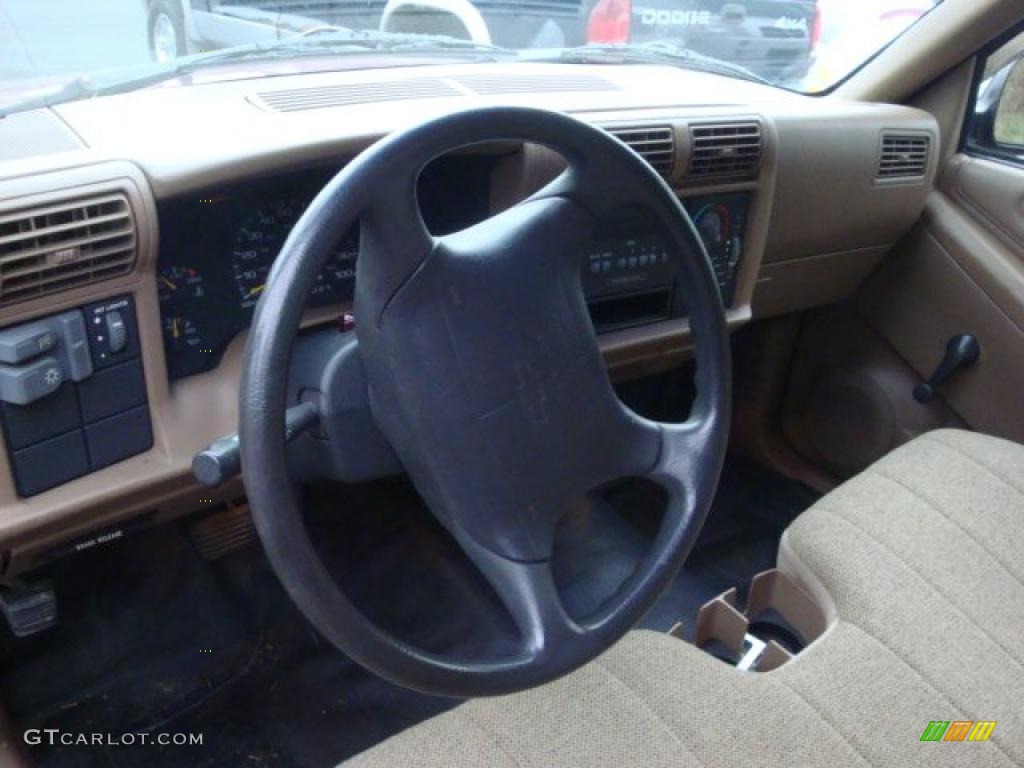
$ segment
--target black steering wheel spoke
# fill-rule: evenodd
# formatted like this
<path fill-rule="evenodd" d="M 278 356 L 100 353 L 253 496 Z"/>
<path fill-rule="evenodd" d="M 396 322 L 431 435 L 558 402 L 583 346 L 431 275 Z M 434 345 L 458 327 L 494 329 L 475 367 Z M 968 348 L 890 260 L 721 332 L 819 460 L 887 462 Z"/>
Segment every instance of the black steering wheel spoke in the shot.
<path fill-rule="evenodd" d="M 379 322 L 381 314 L 393 296 L 434 250 L 435 241 L 423 220 L 417 197 L 417 181 L 420 170 L 419 163 L 413 163 L 382 179 L 373 199 L 367 204 L 360 218 L 360 254 L 357 264 L 357 281 L 366 288 L 356 296 L 363 299 L 362 306 L 356 306 L 357 316 Z M 368 297 L 376 299 L 371 306 L 364 300 Z"/>
<path fill-rule="evenodd" d="M 557 652 L 558 648 L 577 639 L 584 632 L 567 614 L 555 582 L 550 560 L 522 562 L 503 557 L 465 537 L 457 536 L 464 550 L 493 588 L 520 631 L 524 656 L 536 660 Z"/>
<path fill-rule="evenodd" d="M 612 136 L 599 134 L 587 138 L 586 145 L 562 153 L 567 165 L 563 172 L 534 196 L 538 198 L 549 197 L 561 197 L 575 201 L 587 210 L 596 221 L 602 221 L 650 199 L 651 182 L 657 180 L 670 195 L 671 189 L 655 174 L 648 178 L 622 173 L 622 166 L 640 159 L 635 151 Z"/>

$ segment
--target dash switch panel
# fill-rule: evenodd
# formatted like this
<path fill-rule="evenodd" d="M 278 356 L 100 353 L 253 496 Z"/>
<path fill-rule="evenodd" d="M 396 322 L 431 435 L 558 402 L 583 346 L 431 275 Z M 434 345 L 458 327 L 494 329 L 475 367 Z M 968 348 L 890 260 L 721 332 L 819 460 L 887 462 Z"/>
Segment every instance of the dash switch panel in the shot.
<path fill-rule="evenodd" d="M 153 438 L 132 297 L 123 296 L 0 330 L 0 413 L 6 446 L 19 496 L 28 497 L 152 448 Z"/>

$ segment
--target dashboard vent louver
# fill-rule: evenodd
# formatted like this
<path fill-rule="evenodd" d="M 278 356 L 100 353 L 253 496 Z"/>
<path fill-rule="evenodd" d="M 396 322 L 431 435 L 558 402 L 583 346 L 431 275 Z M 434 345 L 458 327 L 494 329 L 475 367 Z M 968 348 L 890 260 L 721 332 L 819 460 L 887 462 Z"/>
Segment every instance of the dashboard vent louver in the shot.
<path fill-rule="evenodd" d="M 697 179 L 749 177 L 756 171 L 760 161 L 762 146 L 761 125 L 755 121 L 690 125 L 691 153 L 687 176 Z"/>
<path fill-rule="evenodd" d="M 462 95 L 456 88 L 437 78 L 415 78 L 374 83 L 369 82 L 353 83 L 261 92 L 255 95 L 256 101 L 269 110 L 280 112 L 294 112 L 378 102 L 454 97 Z"/>
<path fill-rule="evenodd" d="M 931 142 L 930 136 L 917 134 L 883 134 L 882 138 L 876 179 L 890 179 L 919 178 L 924 176 L 928 166 Z"/>
<path fill-rule="evenodd" d="M 266 110 L 283 113 L 351 106 L 361 104 L 418 99 L 455 98 L 468 95 L 487 96 L 542 93 L 605 92 L 621 90 L 616 84 L 598 75 L 584 74 L 568 74 L 556 78 L 545 75 L 496 76 L 488 75 L 465 75 L 448 78 L 414 78 L 381 82 L 345 83 L 304 88 L 257 92 L 250 97 L 250 102 Z"/>
<path fill-rule="evenodd" d="M 126 195 L 117 192 L 90 197 L 68 200 L 28 209 L 0 213 L 0 305 L 6 305 L 126 274 L 134 268 L 137 250 L 137 234 L 132 210 Z"/>
<path fill-rule="evenodd" d="M 661 176 L 668 178 L 671 174 L 674 166 L 675 158 L 674 131 L 670 126 L 638 126 L 636 127 L 617 127 L 605 129 L 610 133 L 629 146 L 649 163 Z"/>
<path fill-rule="evenodd" d="M 452 77 L 452 81 L 478 95 L 503 95 L 510 94 L 607 92 L 620 90 L 617 85 L 602 77 L 591 74 L 566 74 L 555 77 L 548 75 L 527 75 L 516 76 L 468 75 Z"/>

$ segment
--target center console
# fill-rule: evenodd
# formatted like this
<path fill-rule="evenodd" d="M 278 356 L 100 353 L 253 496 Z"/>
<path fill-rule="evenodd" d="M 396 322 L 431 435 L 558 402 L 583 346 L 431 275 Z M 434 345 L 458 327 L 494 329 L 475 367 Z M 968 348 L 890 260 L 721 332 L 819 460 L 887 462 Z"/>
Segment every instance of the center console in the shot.
<path fill-rule="evenodd" d="M 585 260 L 582 279 L 589 310 L 597 332 L 604 333 L 654 322 L 687 316 L 683 290 L 679 290 L 677 261 L 668 252 L 662 240 L 640 214 L 624 217 L 600 233 Z M 711 261 L 725 308 L 731 306 L 734 298 L 751 193 L 738 193 L 688 198 L 684 202 Z"/>

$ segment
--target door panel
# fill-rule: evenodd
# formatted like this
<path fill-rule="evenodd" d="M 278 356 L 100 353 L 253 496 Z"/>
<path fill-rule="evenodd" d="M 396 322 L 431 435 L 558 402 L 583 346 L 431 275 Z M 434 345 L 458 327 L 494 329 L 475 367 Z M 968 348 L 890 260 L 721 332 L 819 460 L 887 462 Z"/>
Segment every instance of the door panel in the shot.
<path fill-rule="evenodd" d="M 790 446 L 816 466 L 842 480 L 916 434 L 942 426 L 963 426 L 1024 443 L 1024 32 L 995 42 L 965 69 L 954 70 L 925 96 L 930 108 L 945 116 L 946 144 L 940 150 L 940 174 L 917 225 L 883 260 L 846 307 L 807 314 L 783 409 L 783 432 Z M 934 373 L 953 336 L 973 334 L 982 348 L 978 361 L 955 372 L 930 402 L 918 402 L 913 388 Z M 956 133 L 963 122 L 963 139 Z"/>
<path fill-rule="evenodd" d="M 966 101 L 970 118 L 966 123 L 960 151 L 951 155 L 941 173 L 938 188 L 931 194 L 919 225 L 861 290 L 855 303 L 865 319 L 921 377 L 927 377 L 942 358 L 947 341 L 958 333 L 972 333 L 982 345 L 979 362 L 958 372 L 939 390 L 941 397 L 971 428 L 1024 442 L 1024 33 L 1006 37 L 978 56 L 976 65 L 980 75 Z"/>
<path fill-rule="evenodd" d="M 1019 259 L 1024 250 L 1024 173 L 1021 168 L 1002 162 L 959 154 L 952 159 L 944 176 L 942 185 L 946 194 L 994 233 L 1003 238 L 1014 252 L 1012 259 L 1024 274 L 1024 263 Z"/>
<path fill-rule="evenodd" d="M 1021 277 L 1009 266 L 1015 257 L 968 212 L 939 192 L 928 203 L 923 221 L 864 286 L 855 301 L 863 317 L 923 379 L 930 375 L 943 356 L 947 340 L 960 333 L 972 333 L 981 345 L 981 358 L 976 364 L 957 373 L 939 391 L 941 398 L 973 429 L 1024 442 L 1024 291 L 1014 292 L 1007 281 Z M 912 400 L 907 407 L 919 407 Z"/>

